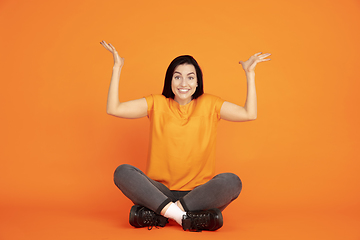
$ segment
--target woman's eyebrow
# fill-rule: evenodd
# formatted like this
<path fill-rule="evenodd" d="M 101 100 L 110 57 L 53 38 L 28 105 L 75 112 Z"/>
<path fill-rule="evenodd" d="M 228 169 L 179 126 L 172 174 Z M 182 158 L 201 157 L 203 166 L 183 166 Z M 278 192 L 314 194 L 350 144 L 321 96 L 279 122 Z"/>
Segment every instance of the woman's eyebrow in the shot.
<path fill-rule="evenodd" d="M 173 73 L 176 74 L 176 73 L 182 75 L 180 72 L 176 71 Z M 194 72 L 191 72 L 186 75 L 196 74 Z"/>

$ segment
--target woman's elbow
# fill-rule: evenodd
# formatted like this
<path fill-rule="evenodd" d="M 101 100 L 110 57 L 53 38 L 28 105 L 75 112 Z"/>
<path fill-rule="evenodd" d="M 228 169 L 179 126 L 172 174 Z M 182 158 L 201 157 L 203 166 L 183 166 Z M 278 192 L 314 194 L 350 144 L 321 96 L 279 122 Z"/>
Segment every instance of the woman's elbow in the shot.
<path fill-rule="evenodd" d="M 249 121 L 253 121 L 257 119 L 257 115 L 251 115 L 253 116 L 249 116 Z"/>
<path fill-rule="evenodd" d="M 112 115 L 111 112 L 109 108 L 107 108 L 106 111 L 107 114 Z"/>
<path fill-rule="evenodd" d="M 113 109 L 109 108 L 107 108 L 106 111 L 107 114 L 110 115 L 115 116 L 115 113 Z"/>

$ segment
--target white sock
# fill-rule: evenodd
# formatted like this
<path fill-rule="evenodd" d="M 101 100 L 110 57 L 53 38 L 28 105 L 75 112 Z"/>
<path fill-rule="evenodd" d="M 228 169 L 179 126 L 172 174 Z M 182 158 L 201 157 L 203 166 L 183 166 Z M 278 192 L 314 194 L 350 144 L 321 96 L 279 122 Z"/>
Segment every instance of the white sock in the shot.
<path fill-rule="evenodd" d="M 169 218 L 175 220 L 181 227 L 182 225 L 182 219 L 183 215 L 186 215 L 186 212 L 182 211 L 175 203 L 172 203 L 166 211 L 164 215 L 164 217 Z"/>

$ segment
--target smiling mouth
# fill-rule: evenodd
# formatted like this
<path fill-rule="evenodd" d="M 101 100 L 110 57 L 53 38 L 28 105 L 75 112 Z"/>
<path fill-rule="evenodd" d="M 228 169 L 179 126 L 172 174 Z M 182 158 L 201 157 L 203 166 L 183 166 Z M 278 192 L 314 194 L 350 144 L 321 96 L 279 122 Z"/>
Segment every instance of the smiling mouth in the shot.
<path fill-rule="evenodd" d="M 189 89 L 179 89 L 177 90 L 181 93 L 186 93 L 191 90 Z"/>

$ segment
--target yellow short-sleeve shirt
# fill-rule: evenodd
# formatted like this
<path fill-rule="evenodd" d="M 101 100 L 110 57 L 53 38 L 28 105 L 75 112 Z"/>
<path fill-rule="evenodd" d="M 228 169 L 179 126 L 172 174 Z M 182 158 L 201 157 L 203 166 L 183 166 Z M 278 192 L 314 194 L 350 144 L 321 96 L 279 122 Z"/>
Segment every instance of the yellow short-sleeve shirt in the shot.
<path fill-rule="evenodd" d="M 193 100 L 188 105 L 180 105 L 171 98 L 167 98 L 162 95 L 151 95 L 146 98 L 148 106 L 148 117 L 150 121 L 150 141 L 147 174 L 150 178 L 163 183 L 171 190 L 186 191 L 190 190 L 209 181 L 214 176 L 215 166 L 215 150 L 217 126 L 220 119 L 220 110 L 224 100 L 218 97 L 208 94 L 204 94 L 198 98 Z"/>

